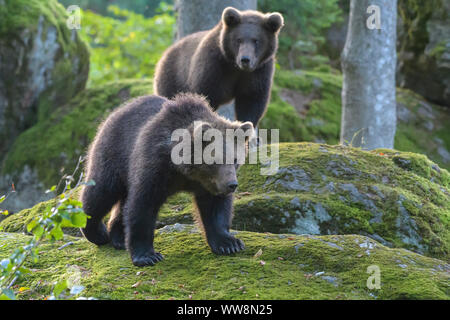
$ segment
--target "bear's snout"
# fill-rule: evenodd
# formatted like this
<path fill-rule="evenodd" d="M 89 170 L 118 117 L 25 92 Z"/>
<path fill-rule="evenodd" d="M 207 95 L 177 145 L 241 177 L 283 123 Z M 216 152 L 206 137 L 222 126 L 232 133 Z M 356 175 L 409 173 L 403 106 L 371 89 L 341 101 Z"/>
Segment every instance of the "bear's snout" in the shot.
<path fill-rule="evenodd" d="M 217 195 L 220 195 L 225 196 L 230 194 L 236 191 L 237 187 L 238 187 L 238 183 L 236 179 L 234 179 L 227 182 L 224 181 L 224 183 L 216 182 Z"/>
<path fill-rule="evenodd" d="M 237 189 L 238 185 L 237 181 L 232 181 L 234 182 L 230 182 L 227 187 L 228 191 L 231 193 L 235 191 Z"/>
<path fill-rule="evenodd" d="M 255 70 L 256 64 L 255 50 L 254 45 L 248 42 L 245 42 L 240 45 L 239 50 L 236 61 L 237 64 L 241 70 L 251 72 Z"/>
<path fill-rule="evenodd" d="M 244 56 L 241 58 L 241 62 L 242 66 L 249 67 L 250 65 L 250 58 L 248 56 Z"/>
<path fill-rule="evenodd" d="M 240 69 L 247 72 L 253 72 L 255 68 L 255 64 L 254 59 L 252 59 L 248 56 L 243 56 L 237 59 L 238 60 L 237 63 Z"/>
<path fill-rule="evenodd" d="M 236 169 L 234 165 L 221 165 L 218 169 L 214 175 L 215 176 L 214 180 L 216 189 L 218 195 L 227 195 L 233 193 L 237 189 L 238 185 L 237 177 L 236 173 Z"/>

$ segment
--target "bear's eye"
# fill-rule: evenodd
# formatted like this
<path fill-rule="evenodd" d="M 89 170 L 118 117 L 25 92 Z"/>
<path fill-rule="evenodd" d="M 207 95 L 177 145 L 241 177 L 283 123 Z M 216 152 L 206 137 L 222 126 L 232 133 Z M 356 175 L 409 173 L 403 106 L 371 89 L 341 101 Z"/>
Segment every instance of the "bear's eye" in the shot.
<path fill-rule="evenodd" d="M 259 42 L 258 39 L 252 39 L 253 42 L 256 46 Z"/>
<path fill-rule="evenodd" d="M 238 44 L 241 44 L 242 43 L 242 39 L 240 38 L 238 38 L 237 41 Z"/>

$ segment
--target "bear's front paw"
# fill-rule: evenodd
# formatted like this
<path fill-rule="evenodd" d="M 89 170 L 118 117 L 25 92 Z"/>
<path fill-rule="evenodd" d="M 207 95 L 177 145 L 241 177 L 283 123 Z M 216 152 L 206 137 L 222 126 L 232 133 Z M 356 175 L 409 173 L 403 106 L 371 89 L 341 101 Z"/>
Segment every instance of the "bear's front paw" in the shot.
<path fill-rule="evenodd" d="M 111 239 L 111 243 L 116 250 L 125 250 L 126 248 L 125 244 L 125 240 L 123 238 L 119 238 L 116 237 L 112 238 Z"/>
<path fill-rule="evenodd" d="M 217 236 L 210 240 L 209 244 L 213 253 L 220 255 L 227 255 L 239 252 L 245 248 L 244 244 L 241 240 L 234 237 L 230 235 L 225 235 L 223 236 Z"/>
<path fill-rule="evenodd" d="M 163 260 L 164 258 L 161 253 L 152 251 L 149 251 L 149 252 L 141 254 L 133 254 L 131 258 L 134 265 L 141 267 L 146 266 L 152 266 L 156 264 L 158 262 Z"/>

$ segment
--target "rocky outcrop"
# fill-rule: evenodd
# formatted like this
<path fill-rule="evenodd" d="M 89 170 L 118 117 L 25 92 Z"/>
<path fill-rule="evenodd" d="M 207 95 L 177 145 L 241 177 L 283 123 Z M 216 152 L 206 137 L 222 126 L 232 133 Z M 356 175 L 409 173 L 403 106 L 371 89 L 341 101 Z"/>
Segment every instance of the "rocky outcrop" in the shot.
<path fill-rule="evenodd" d="M 450 209 L 450 175 L 448 171 L 439 167 L 422 155 L 386 150 L 378 150 L 371 152 L 365 152 L 355 148 L 306 143 L 293 143 L 291 144 L 280 144 L 279 169 L 275 175 L 269 176 L 260 175 L 260 171 L 264 164 L 254 165 L 246 164 L 239 171 L 239 187 L 235 201 L 233 228 L 246 231 L 318 235 L 345 234 L 358 234 L 367 236 L 387 246 L 405 248 L 430 256 L 448 259 L 450 251 L 450 226 L 448 216 Z M 190 195 L 181 193 L 168 200 L 161 210 L 158 221 L 158 228 L 175 223 L 192 223 L 194 210 Z M 53 203 L 49 201 L 37 205 L 31 209 L 24 210 L 5 219 L 0 225 L 6 232 L 22 232 L 30 220 Z"/>
<path fill-rule="evenodd" d="M 0 150 L 0 162 L 4 157 L 6 152 L 19 134 L 37 122 L 39 118 L 48 116 L 54 109 L 63 105 L 77 93 L 84 89 L 87 79 L 89 67 L 89 56 L 86 45 L 81 41 L 75 30 L 69 30 L 66 25 L 67 15 L 65 9 L 55 0 L 44 1 L 36 0 L 0 1 Z"/>
<path fill-rule="evenodd" d="M 359 234 L 368 236 L 390 247 L 402 247 L 427 255 L 448 259 L 450 251 L 449 243 L 450 231 L 448 216 L 450 209 L 450 174 L 421 155 L 384 150 L 377 150 L 373 152 L 364 152 L 358 149 L 335 146 L 296 143 L 280 145 L 280 168 L 275 176 L 263 176 L 259 174 L 260 166 L 244 165 L 239 172 L 239 192 L 236 197 L 233 227 L 240 230 L 264 232 L 325 235 L 334 234 Z M 176 197 L 163 208 L 160 220 L 161 225 L 178 222 L 187 223 L 194 209 L 185 197 Z"/>
<path fill-rule="evenodd" d="M 399 43 L 398 68 L 397 81 L 400 86 L 406 87 L 418 93 L 434 103 L 450 107 L 450 1 L 434 0 L 424 2 L 420 5 L 411 6 L 407 3 L 404 8 L 400 7 L 399 27 L 398 42 Z"/>

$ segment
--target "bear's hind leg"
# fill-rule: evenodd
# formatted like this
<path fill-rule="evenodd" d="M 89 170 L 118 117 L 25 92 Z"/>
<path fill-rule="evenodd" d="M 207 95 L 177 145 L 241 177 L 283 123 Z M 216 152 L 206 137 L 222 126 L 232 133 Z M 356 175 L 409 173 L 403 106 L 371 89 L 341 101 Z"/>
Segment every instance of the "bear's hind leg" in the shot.
<path fill-rule="evenodd" d="M 155 186 L 147 185 L 149 186 L 132 187 L 128 195 L 127 200 L 123 208 L 123 214 L 125 230 L 126 247 L 130 253 L 133 264 L 137 266 L 151 266 L 164 259 L 162 255 L 154 250 L 154 234 L 157 215 L 160 207 L 164 202 L 166 198 L 165 194 L 162 189 Z M 147 180 L 152 182 L 152 179 Z"/>
<path fill-rule="evenodd" d="M 229 230 L 231 225 L 232 215 L 233 195 L 224 196 L 215 196 L 208 194 L 195 194 L 195 201 L 200 217 L 201 223 L 203 227 L 207 241 L 213 253 L 221 255 L 233 254 L 242 250 L 245 248 L 244 243 L 230 234 Z"/>
<path fill-rule="evenodd" d="M 123 219 L 123 205 L 125 202 L 125 200 L 121 200 L 120 202 L 115 205 L 111 213 L 110 218 L 108 222 L 108 230 L 110 241 L 114 248 L 118 250 L 122 250 L 126 249 L 125 242 L 125 237 Z"/>
<path fill-rule="evenodd" d="M 108 188 L 105 187 L 101 184 L 97 183 L 96 185 L 90 186 L 84 186 L 81 198 L 84 212 L 91 218 L 87 220 L 86 228 L 81 228 L 82 234 L 91 242 L 97 245 L 103 245 L 109 243 L 109 236 L 105 225 L 102 221 L 104 217 L 118 200 L 117 193 Z"/>

